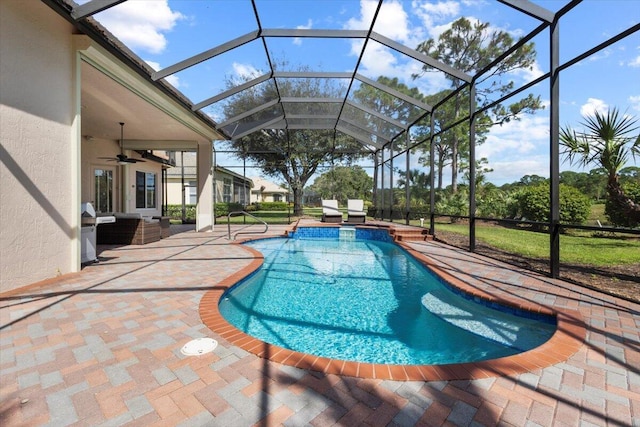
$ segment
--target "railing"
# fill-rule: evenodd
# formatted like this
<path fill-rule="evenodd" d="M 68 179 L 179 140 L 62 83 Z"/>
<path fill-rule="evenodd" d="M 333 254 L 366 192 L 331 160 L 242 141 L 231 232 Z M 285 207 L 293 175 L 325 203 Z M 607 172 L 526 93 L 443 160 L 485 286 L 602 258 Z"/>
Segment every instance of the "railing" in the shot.
<path fill-rule="evenodd" d="M 227 215 L 228 229 L 228 239 L 230 240 L 232 239 L 231 232 L 231 227 L 230 218 L 233 216 L 239 216 L 241 215 L 248 216 L 265 225 L 264 231 L 257 233 L 256 232 L 242 231 L 235 233 L 233 237 L 234 241 L 238 234 L 265 234 L 268 230 L 268 224 L 263 220 L 245 211 L 235 211 L 231 212 Z"/>

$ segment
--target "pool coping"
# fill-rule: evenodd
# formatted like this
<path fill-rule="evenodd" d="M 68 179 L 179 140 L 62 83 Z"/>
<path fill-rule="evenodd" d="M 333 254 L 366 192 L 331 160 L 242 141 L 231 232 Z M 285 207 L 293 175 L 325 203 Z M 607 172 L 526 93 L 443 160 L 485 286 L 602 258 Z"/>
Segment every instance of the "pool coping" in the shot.
<path fill-rule="evenodd" d="M 583 346 L 586 336 L 586 329 L 583 316 L 579 311 L 553 309 L 536 303 L 500 297 L 482 291 L 448 273 L 437 265 L 427 256 L 412 248 L 404 242 L 395 242 L 412 256 L 453 287 L 474 297 L 535 313 L 555 316 L 557 320 L 557 329 L 550 339 L 536 348 L 511 356 L 474 362 L 434 365 L 401 365 L 368 363 L 339 360 L 302 353 L 264 342 L 248 335 L 226 321 L 219 311 L 219 301 L 224 293 L 243 279 L 252 274 L 263 264 L 264 258 L 259 251 L 240 244 L 255 239 L 244 239 L 235 243 L 251 254 L 254 258 L 248 265 L 219 282 L 215 288 L 206 292 L 200 301 L 199 314 L 204 325 L 224 339 L 250 353 L 275 362 L 299 368 L 331 374 L 363 378 L 408 381 L 470 380 L 519 374 L 545 368 L 566 361 Z"/>

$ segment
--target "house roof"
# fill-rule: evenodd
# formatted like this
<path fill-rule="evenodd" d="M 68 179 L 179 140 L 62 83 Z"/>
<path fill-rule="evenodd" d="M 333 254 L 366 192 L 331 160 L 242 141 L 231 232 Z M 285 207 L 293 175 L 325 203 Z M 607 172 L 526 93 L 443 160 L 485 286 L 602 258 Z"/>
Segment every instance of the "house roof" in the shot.
<path fill-rule="evenodd" d="M 252 177 L 251 179 L 253 182 L 253 188 L 252 192 L 270 193 L 274 193 L 287 194 L 291 192 L 288 189 L 280 187 L 280 186 L 261 177 Z M 261 188 L 264 187 L 264 189 Z"/>

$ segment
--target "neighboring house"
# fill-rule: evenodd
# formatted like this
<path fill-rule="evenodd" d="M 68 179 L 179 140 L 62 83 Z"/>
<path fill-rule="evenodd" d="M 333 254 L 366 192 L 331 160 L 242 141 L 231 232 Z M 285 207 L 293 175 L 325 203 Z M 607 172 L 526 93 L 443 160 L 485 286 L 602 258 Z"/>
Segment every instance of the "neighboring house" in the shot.
<path fill-rule="evenodd" d="M 175 167 L 169 168 L 166 173 L 167 186 L 167 204 L 174 205 L 181 205 L 184 196 L 184 204 L 195 204 L 197 200 L 197 195 L 198 183 L 196 174 L 197 170 L 196 164 L 197 162 L 196 153 L 190 152 L 183 152 L 181 153 L 175 153 Z M 249 203 L 249 192 L 253 185 L 252 180 L 223 167 L 216 165 L 214 169 L 215 192 L 214 197 L 214 203 L 223 202 L 229 203 L 230 202 L 238 203 L 244 206 Z"/>
<path fill-rule="evenodd" d="M 227 139 L 216 130 L 215 123 L 205 114 L 193 110 L 191 103 L 162 80 L 153 80 L 151 67 L 112 37 L 94 20 L 74 20 L 68 2 L 61 0 L 33 1 L 10 1 L 0 0 L 0 173 L 2 180 L 0 191 L 0 291 L 5 292 L 63 274 L 80 271 L 85 230 L 81 223 L 82 202 L 92 202 L 100 212 L 117 211 L 145 216 L 159 216 L 163 202 L 162 175 L 167 159 L 163 151 L 191 151 L 197 153 L 197 231 L 211 231 L 214 223 L 213 200 L 212 141 Z M 117 155 L 145 162 L 118 162 Z"/>
<path fill-rule="evenodd" d="M 264 179 L 260 177 L 251 177 L 254 186 L 251 192 L 251 203 L 262 202 L 284 202 L 289 200 L 290 193 L 288 189 L 280 187 L 280 186 Z"/>

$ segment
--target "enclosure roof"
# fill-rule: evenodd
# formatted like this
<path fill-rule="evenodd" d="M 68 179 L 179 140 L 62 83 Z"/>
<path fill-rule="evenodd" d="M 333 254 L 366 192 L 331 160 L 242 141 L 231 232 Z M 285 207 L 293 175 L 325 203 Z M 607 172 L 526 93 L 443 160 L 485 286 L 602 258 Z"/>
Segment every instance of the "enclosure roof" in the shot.
<path fill-rule="evenodd" d="M 382 5 L 396 0 L 378 0 L 373 15 L 347 29 L 327 23 L 324 28 L 294 28 L 286 18 L 290 11 L 276 8 L 283 3 L 260 0 L 236 1 L 238 14 L 228 17 L 214 14 L 217 2 L 198 2 L 194 7 L 213 9 L 210 38 L 195 37 L 188 51 L 175 52 L 175 63 L 153 71 L 131 50 L 115 38 L 109 28 L 100 24 L 100 14 L 128 0 L 92 0 L 79 5 L 68 0 L 44 0 L 66 16 L 77 28 L 127 60 L 149 79 L 194 112 L 207 119 L 223 138 L 234 140 L 268 129 L 281 129 L 287 133 L 310 129 L 326 130 L 357 141 L 368 150 L 374 152 L 401 136 L 411 127 L 430 114 L 433 107 L 423 100 L 398 90 L 375 75 L 367 75 L 362 66 L 363 58 L 384 52 L 418 71 L 427 68 L 440 78 L 456 81 L 456 86 L 462 89 L 469 86 L 475 76 L 454 68 L 396 40 L 395 34 L 383 34 L 390 29 L 379 25 Z M 238 79 L 212 83 L 210 87 L 200 88 L 188 98 L 169 83 L 172 78 L 207 73 L 218 65 L 216 61 L 225 58 L 242 58 L 243 64 L 250 64 L 253 71 Z M 531 33 L 523 37 L 524 42 L 554 21 L 555 12 L 528 0 L 500 0 L 491 6 L 513 13 L 525 14 L 532 18 Z M 349 41 L 350 56 L 354 58 L 349 68 L 331 69 L 331 58 L 308 59 L 315 45 L 323 44 L 323 50 L 334 45 L 336 55 L 344 55 L 345 40 Z M 271 98 L 258 97 L 231 116 L 224 108 L 227 102 L 258 92 L 272 94 Z M 281 50 L 288 56 L 286 46 L 303 42 L 310 44 L 304 58 L 279 56 Z M 235 20 L 238 34 L 221 34 L 215 31 L 220 20 Z M 390 109 L 376 108 L 377 103 L 363 97 L 364 92 L 371 98 L 383 98 L 395 107 Z M 306 94 L 295 90 L 297 83 L 320 89 Z M 335 2 L 324 2 L 328 12 L 338 15 L 339 11 L 330 11 Z M 305 0 L 295 1 L 295 10 L 304 9 Z M 574 1 L 564 7 L 573 7 Z"/>

